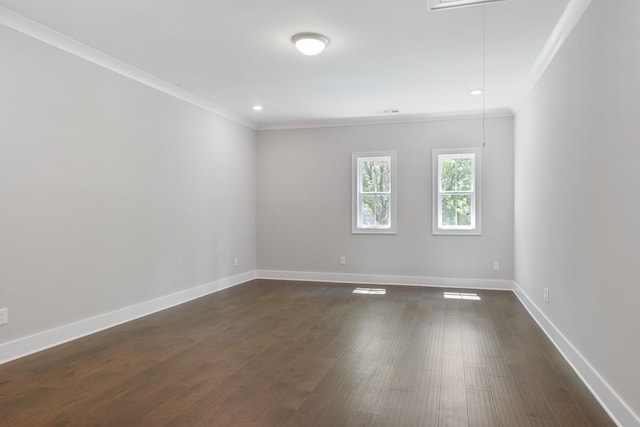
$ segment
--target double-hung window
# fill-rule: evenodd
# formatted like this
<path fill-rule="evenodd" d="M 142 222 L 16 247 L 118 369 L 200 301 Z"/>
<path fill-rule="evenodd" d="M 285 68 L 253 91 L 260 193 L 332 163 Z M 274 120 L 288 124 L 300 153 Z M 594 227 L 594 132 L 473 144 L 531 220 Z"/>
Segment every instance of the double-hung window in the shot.
<path fill-rule="evenodd" d="M 481 159 L 481 148 L 468 148 L 466 149 L 438 149 L 432 151 L 433 179 L 433 234 L 466 234 L 477 235 L 481 234 L 480 209 Z"/>
<path fill-rule="evenodd" d="M 374 153 L 353 153 L 353 183 L 352 233 L 392 234 L 396 232 L 396 152 L 376 152 Z"/>

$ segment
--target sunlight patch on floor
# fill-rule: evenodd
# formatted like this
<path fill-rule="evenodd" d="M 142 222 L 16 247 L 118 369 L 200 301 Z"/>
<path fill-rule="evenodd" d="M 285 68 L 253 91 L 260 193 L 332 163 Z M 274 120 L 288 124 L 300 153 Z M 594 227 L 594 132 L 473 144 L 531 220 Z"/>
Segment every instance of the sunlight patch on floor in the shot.
<path fill-rule="evenodd" d="M 448 292 L 444 292 L 444 298 L 447 299 L 469 300 L 477 300 L 477 301 L 481 300 L 480 296 L 479 296 L 475 293 L 470 293 Z"/>
<path fill-rule="evenodd" d="M 386 289 L 378 288 L 357 288 L 352 292 L 355 294 L 362 294 L 381 295 L 385 295 L 386 293 Z"/>

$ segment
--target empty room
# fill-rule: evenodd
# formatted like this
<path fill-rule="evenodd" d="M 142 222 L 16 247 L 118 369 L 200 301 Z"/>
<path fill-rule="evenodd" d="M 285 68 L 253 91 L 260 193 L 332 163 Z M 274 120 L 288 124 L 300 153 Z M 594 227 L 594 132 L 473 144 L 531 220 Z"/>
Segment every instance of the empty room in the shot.
<path fill-rule="evenodd" d="M 640 179 L 640 0 L 262 0 L 111 0 L 0 0 L 0 426 L 477 426 L 640 427 L 640 225 L 640 199 L 635 189 Z"/>

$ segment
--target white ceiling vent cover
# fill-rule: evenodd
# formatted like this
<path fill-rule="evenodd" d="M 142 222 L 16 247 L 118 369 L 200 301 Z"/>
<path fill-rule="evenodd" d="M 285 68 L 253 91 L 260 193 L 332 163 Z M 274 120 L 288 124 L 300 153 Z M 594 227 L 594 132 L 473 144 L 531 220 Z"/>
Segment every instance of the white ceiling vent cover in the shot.
<path fill-rule="evenodd" d="M 506 1 L 504 0 L 428 0 L 429 4 L 429 8 L 433 11 L 460 7 L 477 5 L 496 2 L 499 1 Z"/>

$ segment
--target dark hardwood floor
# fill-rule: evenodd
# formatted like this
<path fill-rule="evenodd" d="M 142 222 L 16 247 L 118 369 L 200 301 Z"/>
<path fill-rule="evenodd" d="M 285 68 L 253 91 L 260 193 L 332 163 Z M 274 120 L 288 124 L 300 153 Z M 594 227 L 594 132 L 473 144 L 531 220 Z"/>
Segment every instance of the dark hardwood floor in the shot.
<path fill-rule="evenodd" d="M 0 371 L 0 426 L 250 426 L 609 426 L 613 423 L 512 294 L 498 291 L 475 291 L 481 300 L 444 300 L 443 289 L 387 286 L 387 295 L 351 294 L 356 286 L 259 280 L 251 282 L 1 366 Z"/>

